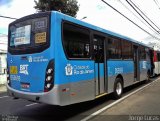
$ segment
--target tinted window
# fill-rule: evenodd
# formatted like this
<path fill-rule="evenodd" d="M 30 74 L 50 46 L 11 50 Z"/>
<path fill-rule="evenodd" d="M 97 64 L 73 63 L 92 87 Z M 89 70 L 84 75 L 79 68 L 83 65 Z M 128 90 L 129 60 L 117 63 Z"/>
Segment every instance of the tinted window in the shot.
<path fill-rule="evenodd" d="M 13 48 L 19 48 L 24 47 L 22 48 L 32 47 L 44 44 L 48 43 L 47 42 L 47 33 L 48 35 L 47 28 L 48 28 L 47 17 L 42 17 L 44 18 L 39 18 L 31 19 L 15 24 L 11 26 L 10 26 L 9 30 L 10 34 L 10 41 L 9 46 Z M 40 23 L 44 23 L 41 25 L 37 25 L 38 21 Z M 39 27 L 38 29 L 37 26 Z"/>
<path fill-rule="evenodd" d="M 122 43 L 122 55 L 123 59 L 129 59 L 133 58 L 132 53 L 132 44 L 130 42 L 123 40 Z"/>
<path fill-rule="evenodd" d="M 86 29 L 81 27 L 66 23 L 64 23 L 63 26 L 63 42 L 66 53 L 69 58 L 89 58 L 90 56 L 90 40 L 89 31 Z"/>
<path fill-rule="evenodd" d="M 44 13 L 40 13 L 27 16 L 19 19 L 13 22 L 9 25 L 9 34 L 8 51 L 12 54 L 26 54 L 42 52 L 50 46 L 50 37 L 49 39 L 50 31 L 50 12 L 46 12 Z"/>
<path fill-rule="evenodd" d="M 160 53 L 157 53 L 157 58 L 159 62 L 160 60 Z"/>
<path fill-rule="evenodd" d="M 140 47 L 139 51 L 140 49 L 140 59 L 143 59 L 141 60 L 146 59 L 146 54 L 145 47 L 140 46 L 139 49 Z"/>
<path fill-rule="evenodd" d="M 112 38 L 109 38 L 108 41 L 108 58 L 111 59 L 120 59 L 121 57 L 121 40 Z"/>
<path fill-rule="evenodd" d="M 94 56 L 95 63 L 96 62 L 103 63 L 104 61 L 104 40 L 105 38 L 100 36 L 94 35 L 93 42 L 94 43 L 93 48 L 94 52 L 93 50 Z"/>

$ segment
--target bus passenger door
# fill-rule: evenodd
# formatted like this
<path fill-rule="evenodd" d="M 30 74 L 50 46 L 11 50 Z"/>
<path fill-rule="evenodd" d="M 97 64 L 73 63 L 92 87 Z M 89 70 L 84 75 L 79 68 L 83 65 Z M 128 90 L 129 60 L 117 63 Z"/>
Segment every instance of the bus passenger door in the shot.
<path fill-rule="evenodd" d="M 139 55 L 138 46 L 134 45 L 133 46 L 133 53 L 134 59 L 133 57 L 134 61 L 133 59 L 134 63 L 134 80 L 136 81 L 140 81 L 140 73 L 139 60 Z"/>
<path fill-rule="evenodd" d="M 95 66 L 95 76 L 96 92 L 96 96 L 101 94 L 105 93 L 105 87 L 106 89 L 105 84 L 105 62 L 104 64 L 105 60 L 104 62 L 105 59 L 104 54 L 105 56 L 104 51 L 104 42 L 105 38 L 101 36 L 97 35 L 94 35 L 93 38 L 93 46 Z"/>

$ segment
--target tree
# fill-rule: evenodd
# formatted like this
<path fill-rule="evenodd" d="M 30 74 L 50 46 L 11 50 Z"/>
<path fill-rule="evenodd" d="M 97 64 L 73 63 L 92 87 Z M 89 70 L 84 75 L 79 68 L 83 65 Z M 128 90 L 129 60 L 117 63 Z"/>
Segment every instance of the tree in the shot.
<path fill-rule="evenodd" d="M 55 10 L 55 11 L 59 11 L 63 13 L 71 16 L 76 17 L 76 15 L 79 9 L 79 6 L 77 0 L 37 0 L 39 1 L 35 0 L 34 0 L 35 4 L 34 8 L 41 12 Z"/>

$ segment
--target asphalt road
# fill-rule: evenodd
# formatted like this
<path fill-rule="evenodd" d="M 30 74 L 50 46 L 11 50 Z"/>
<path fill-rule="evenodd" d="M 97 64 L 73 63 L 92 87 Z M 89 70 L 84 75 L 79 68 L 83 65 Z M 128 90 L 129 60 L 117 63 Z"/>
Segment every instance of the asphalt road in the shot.
<path fill-rule="evenodd" d="M 15 100 L 11 97 L 7 96 L 7 93 L 1 93 L 0 96 L 0 120 L 6 121 L 8 119 L 14 121 L 59 121 L 63 120 L 74 121 L 81 120 L 95 112 L 100 109 L 116 101 L 112 99 L 112 95 L 108 95 L 103 97 L 96 100 L 73 105 L 61 107 L 57 106 L 42 104 L 36 103 L 21 99 L 17 99 Z M 147 83 L 142 82 L 137 84 L 133 86 L 129 87 L 124 90 L 124 94 L 123 96 L 127 95 L 137 89 L 145 85 Z M 123 115 L 131 115 L 128 113 L 129 114 L 119 113 L 114 113 L 117 109 L 116 106 L 119 110 L 119 112 L 124 112 L 120 110 L 122 109 L 117 107 L 119 106 L 117 105 L 116 105 L 111 108 L 111 113 L 105 112 L 99 115 L 118 115 L 122 114 Z M 130 113 L 134 114 L 138 114 L 139 110 L 138 106 L 133 108 L 136 109 L 131 111 L 134 111 Z M 93 118 L 93 120 L 98 121 L 99 121 L 100 118 L 98 116 Z M 137 97 L 133 97 L 133 98 L 129 100 L 132 102 L 137 99 Z M 106 117 L 101 116 L 101 120 L 106 120 Z M 125 106 L 126 103 L 130 104 L 130 102 L 128 101 L 122 106 L 126 107 Z M 154 100 L 154 97 L 150 96 L 149 98 L 153 100 Z M 158 78 L 154 78 L 151 82 L 151 84 L 154 80 Z M 156 90 L 160 92 L 160 88 Z M 143 103 L 147 103 L 147 98 L 146 101 Z M 112 109 L 112 108 L 114 108 L 115 106 L 115 109 Z M 150 91 L 154 92 L 153 90 Z M 138 104 L 141 105 L 142 103 Z M 137 108 L 138 112 L 136 110 Z M 149 93 L 152 94 L 154 93 Z M 155 109 L 150 109 L 153 110 Z M 160 108 L 159 111 L 160 113 Z"/>
<path fill-rule="evenodd" d="M 154 82 L 147 85 L 149 86 L 147 86 L 134 94 L 129 96 L 129 97 L 124 100 L 123 100 L 112 107 L 106 110 L 91 118 L 90 119 L 90 120 L 95 121 L 132 121 L 132 120 L 137 121 L 160 121 L 160 83 L 160 79 L 158 79 Z"/>

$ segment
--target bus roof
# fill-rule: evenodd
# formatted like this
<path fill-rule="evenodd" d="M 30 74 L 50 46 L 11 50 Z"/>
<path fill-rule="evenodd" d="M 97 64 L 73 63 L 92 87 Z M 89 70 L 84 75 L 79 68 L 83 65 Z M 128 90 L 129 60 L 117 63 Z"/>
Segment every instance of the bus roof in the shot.
<path fill-rule="evenodd" d="M 140 45 L 147 47 L 151 49 L 153 49 L 153 48 L 145 44 L 135 40 L 126 36 L 110 31 L 106 29 L 101 28 L 83 21 L 82 21 L 70 16 L 57 11 L 51 11 L 52 14 L 54 14 L 61 19 L 72 22 L 76 24 L 81 25 L 88 28 L 104 33 L 112 36 L 127 40 Z M 33 18 L 30 16 L 38 16 L 40 14 L 46 14 L 44 13 L 46 12 L 44 12 L 39 13 L 38 14 L 36 13 L 31 15 L 25 16 L 19 19 L 18 19 L 15 21 L 9 24 L 14 24 L 16 22 L 20 22 L 26 19 Z M 51 12 L 47 12 L 46 13 L 50 13 Z"/>
<path fill-rule="evenodd" d="M 57 17 L 59 17 L 64 20 L 72 22 L 76 24 L 81 25 L 94 30 L 99 31 L 106 34 L 117 37 L 123 39 L 130 41 L 137 44 L 142 45 L 149 48 L 153 49 L 153 48 L 143 43 L 128 37 L 114 32 L 110 31 L 106 29 L 104 29 L 100 27 L 98 27 L 94 25 L 88 23 L 77 19 L 73 17 L 67 15 L 56 11 L 52 11 L 53 14 L 57 14 Z"/>

